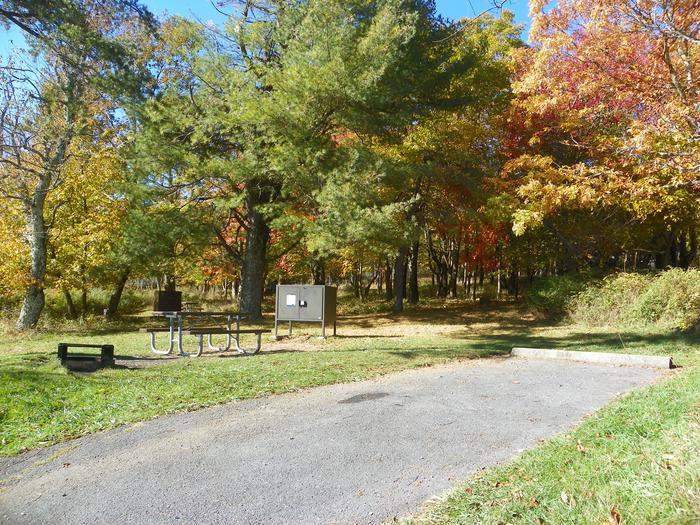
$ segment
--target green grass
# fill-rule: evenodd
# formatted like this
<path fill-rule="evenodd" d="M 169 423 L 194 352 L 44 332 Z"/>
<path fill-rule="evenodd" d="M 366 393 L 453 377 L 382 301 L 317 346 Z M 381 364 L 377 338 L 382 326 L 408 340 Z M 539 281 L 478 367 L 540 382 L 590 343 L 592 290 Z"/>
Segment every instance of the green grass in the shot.
<path fill-rule="evenodd" d="M 649 388 L 629 394 L 588 418 L 573 431 L 550 440 L 510 462 L 476 475 L 446 495 L 422 514 L 406 521 L 417 524 L 463 524 L 500 525 L 511 524 L 562 525 L 567 524 L 700 525 L 700 365 L 697 336 L 646 330 L 616 332 L 608 328 L 589 329 L 572 326 L 539 329 L 522 341 L 532 346 L 543 346 L 584 350 L 673 355 L 683 367 Z"/>

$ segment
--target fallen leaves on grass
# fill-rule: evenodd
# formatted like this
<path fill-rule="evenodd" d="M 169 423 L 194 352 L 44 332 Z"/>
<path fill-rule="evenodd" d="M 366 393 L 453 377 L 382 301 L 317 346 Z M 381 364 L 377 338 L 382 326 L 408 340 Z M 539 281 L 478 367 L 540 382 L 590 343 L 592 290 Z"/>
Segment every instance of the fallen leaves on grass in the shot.
<path fill-rule="evenodd" d="M 670 454 L 666 453 L 668 454 L 662 454 L 663 464 L 662 463 L 663 468 L 670 470 L 672 467 L 672 463 L 675 459 L 674 455 Z"/>
<path fill-rule="evenodd" d="M 608 519 L 608 520 L 611 525 L 615 525 L 620 524 L 621 520 L 621 517 L 619 513 L 614 506 L 613 506 L 610 511 L 610 515 Z"/>
<path fill-rule="evenodd" d="M 569 495 L 564 491 L 561 491 L 560 497 L 563 503 L 567 504 L 568 506 L 572 508 L 576 506 L 576 501 L 574 497 Z"/>

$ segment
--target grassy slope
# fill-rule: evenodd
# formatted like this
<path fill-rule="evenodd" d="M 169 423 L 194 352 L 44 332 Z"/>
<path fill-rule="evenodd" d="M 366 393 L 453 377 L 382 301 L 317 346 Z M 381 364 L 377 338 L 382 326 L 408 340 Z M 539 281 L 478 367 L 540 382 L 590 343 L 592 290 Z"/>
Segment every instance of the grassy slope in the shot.
<path fill-rule="evenodd" d="M 535 330 L 522 340 L 530 345 L 588 350 L 671 355 L 683 367 L 671 373 L 671 377 L 645 390 L 634 392 L 593 415 L 573 431 L 542 444 L 510 462 L 475 476 L 453 491 L 412 521 L 416 523 L 445 524 L 561 524 L 700 525 L 700 354 L 697 337 L 638 329 L 620 333 L 604 328 L 592 330 L 570 326 Z"/>

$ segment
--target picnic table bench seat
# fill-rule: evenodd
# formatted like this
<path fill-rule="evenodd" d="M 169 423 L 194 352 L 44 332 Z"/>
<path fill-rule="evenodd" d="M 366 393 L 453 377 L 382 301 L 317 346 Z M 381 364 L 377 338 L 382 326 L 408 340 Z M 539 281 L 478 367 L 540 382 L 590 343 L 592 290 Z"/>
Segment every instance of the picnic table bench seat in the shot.
<path fill-rule="evenodd" d="M 160 333 L 169 332 L 171 328 L 167 327 L 141 327 L 139 330 L 140 333 Z"/>
<path fill-rule="evenodd" d="M 233 340 L 236 350 L 240 353 L 247 355 L 252 355 L 256 354 L 260 351 L 262 342 L 261 334 L 272 332 L 268 329 L 248 329 L 232 328 L 232 329 L 217 327 L 199 327 L 195 328 L 184 329 L 182 333 L 186 335 L 193 335 L 197 337 L 198 343 L 198 350 L 196 356 L 202 355 L 204 336 L 208 336 L 209 347 L 212 348 L 211 339 L 212 335 L 222 335 L 233 336 Z M 246 349 L 240 346 L 239 336 L 242 334 L 253 334 L 257 336 L 257 340 L 255 349 L 251 350 Z"/>

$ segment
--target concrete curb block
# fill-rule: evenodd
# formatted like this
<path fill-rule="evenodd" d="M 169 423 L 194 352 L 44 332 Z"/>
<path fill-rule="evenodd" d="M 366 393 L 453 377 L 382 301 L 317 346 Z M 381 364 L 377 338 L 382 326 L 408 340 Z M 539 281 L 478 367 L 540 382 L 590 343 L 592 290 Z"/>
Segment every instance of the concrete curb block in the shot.
<path fill-rule="evenodd" d="M 674 367 L 671 357 L 609 353 L 555 350 L 553 349 L 542 349 L 518 347 L 514 347 L 511 351 L 512 356 L 528 358 L 540 358 L 566 360 L 595 363 L 635 366 L 640 366 L 669 369 Z"/>

